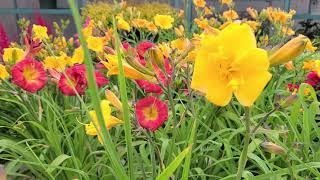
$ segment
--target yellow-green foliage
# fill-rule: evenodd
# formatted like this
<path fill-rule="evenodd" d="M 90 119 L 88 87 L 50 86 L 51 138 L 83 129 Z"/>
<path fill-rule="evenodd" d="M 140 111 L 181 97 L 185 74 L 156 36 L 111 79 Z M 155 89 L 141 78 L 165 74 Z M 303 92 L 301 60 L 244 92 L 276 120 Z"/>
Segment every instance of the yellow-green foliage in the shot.
<path fill-rule="evenodd" d="M 155 3 L 150 3 L 140 4 L 136 6 L 135 6 L 140 13 L 141 18 L 144 18 L 148 20 L 152 20 L 155 15 L 158 14 L 163 14 L 168 15 L 177 16 L 177 12 L 176 9 L 173 8 L 167 4 L 159 3 L 153 2 Z"/>
<path fill-rule="evenodd" d="M 157 14 L 171 15 L 172 16 L 176 19 L 177 15 L 178 14 L 176 9 L 167 4 L 166 4 L 154 2 L 150 3 L 145 3 L 132 5 L 128 4 L 126 8 L 123 9 L 122 13 L 123 13 L 125 17 L 136 18 L 143 18 L 149 20 L 153 20 L 153 17 Z M 98 2 L 94 3 L 90 3 L 85 6 L 82 10 L 82 14 L 84 18 L 84 19 L 89 16 L 92 19 L 96 22 L 97 22 L 101 21 L 102 23 L 107 25 L 111 23 L 112 17 L 116 12 L 112 9 L 114 9 L 113 4 L 108 3 L 104 2 Z"/>
<path fill-rule="evenodd" d="M 83 8 L 81 12 L 84 19 L 87 17 L 89 17 L 95 21 L 96 22 L 100 21 L 106 23 L 111 22 L 112 15 L 114 14 L 112 5 L 111 5 L 107 3 L 99 2 L 97 3 L 89 3 Z"/>

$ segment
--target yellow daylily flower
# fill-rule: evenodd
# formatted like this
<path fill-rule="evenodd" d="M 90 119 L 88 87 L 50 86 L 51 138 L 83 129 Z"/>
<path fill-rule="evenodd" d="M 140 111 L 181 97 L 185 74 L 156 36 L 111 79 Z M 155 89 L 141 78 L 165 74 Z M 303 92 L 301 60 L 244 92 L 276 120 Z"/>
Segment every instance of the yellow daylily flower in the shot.
<path fill-rule="evenodd" d="M 282 27 L 281 31 L 282 33 L 287 35 L 290 36 L 294 35 L 295 33 L 296 32 L 292 30 L 294 29 L 287 27 Z"/>
<path fill-rule="evenodd" d="M 5 79 L 6 79 L 10 76 L 6 69 L 6 67 L 4 65 L 0 64 L 0 79 L 4 80 Z"/>
<path fill-rule="evenodd" d="M 158 44 L 159 49 L 161 50 L 163 55 L 165 56 L 163 57 L 169 57 L 172 51 L 169 45 L 168 44 L 163 42 L 164 43 Z"/>
<path fill-rule="evenodd" d="M 148 22 L 146 25 L 147 30 L 153 32 L 157 32 L 158 30 L 157 26 L 152 22 Z"/>
<path fill-rule="evenodd" d="M 132 26 L 138 28 L 142 28 L 146 27 L 146 26 L 148 22 L 148 21 L 144 19 L 137 18 L 132 20 L 131 21 Z"/>
<path fill-rule="evenodd" d="M 105 125 L 107 129 L 109 129 L 119 124 L 122 124 L 123 122 L 123 121 L 111 115 L 111 111 L 110 102 L 106 100 L 102 100 L 100 103 L 100 108 L 101 106 L 102 113 L 104 120 Z M 92 120 L 90 123 L 85 126 L 86 134 L 89 135 L 94 136 L 98 136 L 98 139 L 101 144 L 102 144 L 102 139 L 100 136 L 99 131 L 101 130 L 101 126 L 99 124 L 96 112 L 94 111 L 90 111 L 89 113 Z M 95 124 L 97 127 L 97 128 L 94 126 Z"/>
<path fill-rule="evenodd" d="M 18 48 L 5 48 L 4 50 L 3 57 L 3 61 L 7 63 L 14 64 L 24 59 L 25 53 L 22 49 Z"/>
<path fill-rule="evenodd" d="M 86 37 L 92 36 L 93 30 L 95 26 L 94 25 L 94 21 L 92 20 L 90 20 L 87 26 L 82 29 L 83 34 L 85 39 L 86 38 L 88 38 Z"/>
<path fill-rule="evenodd" d="M 224 4 L 228 5 L 228 6 L 232 4 L 233 0 L 221 0 L 221 3 Z"/>
<path fill-rule="evenodd" d="M 174 21 L 174 18 L 169 15 L 161 15 L 157 14 L 154 18 L 155 25 L 161 28 L 162 29 L 168 29 L 172 28 L 173 25 L 172 25 Z"/>
<path fill-rule="evenodd" d="M 209 25 L 208 19 L 204 18 L 205 19 L 201 19 L 195 18 L 194 21 L 197 25 L 198 27 L 202 29 L 206 29 Z"/>
<path fill-rule="evenodd" d="M 208 100 L 217 105 L 224 106 L 228 104 L 233 94 L 243 106 L 251 106 L 262 91 L 270 79 L 272 75 L 268 72 L 269 64 L 267 53 L 264 49 L 257 48 L 256 41 L 254 34 L 250 27 L 246 24 L 242 24 L 232 23 L 226 27 L 216 35 L 210 34 L 202 38 L 200 47 L 197 51 L 197 55 L 195 61 L 194 71 L 191 86 L 192 88 L 205 94 Z M 234 43 L 236 39 L 238 43 Z"/>
<path fill-rule="evenodd" d="M 42 40 L 47 39 L 49 38 L 47 32 L 47 27 L 38 25 L 33 25 L 32 30 L 32 31 L 34 34 L 33 33 L 33 37 L 34 41 L 36 39 Z"/>
<path fill-rule="evenodd" d="M 256 31 L 260 25 L 260 23 L 256 21 L 246 21 L 245 23 L 249 25 L 254 31 Z"/>
<path fill-rule="evenodd" d="M 103 52 L 104 44 L 104 39 L 105 41 L 104 37 L 99 37 L 89 36 L 87 39 L 87 41 L 88 49 L 92 50 L 99 53 L 99 52 Z"/>
<path fill-rule="evenodd" d="M 258 18 L 258 14 L 257 10 L 250 7 L 249 6 L 246 10 L 250 16 L 254 19 L 257 19 Z"/>
<path fill-rule="evenodd" d="M 316 48 L 312 46 L 310 39 L 303 35 L 299 35 L 299 36 L 292 39 L 275 52 L 270 56 L 270 64 L 274 65 L 278 65 L 289 61 L 292 60 L 298 56 L 306 50 L 313 52 Z"/>
<path fill-rule="evenodd" d="M 285 68 L 288 70 L 294 70 L 295 69 L 294 65 L 292 61 L 288 61 L 290 62 L 285 63 Z"/>
<path fill-rule="evenodd" d="M 75 49 L 72 57 L 68 63 L 71 67 L 72 66 L 75 64 L 82 64 L 84 61 L 84 52 L 82 47 L 81 46 Z"/>
<path fill-rule="evenodd" d="M 302 69 L 307 70 L 313 70 L 315 68 L 316 64 L 314 60 L 307 60 L 303 62 L 303 66 Z"/>
<path fill-rule="evenodd" d="M 205 7 L 204 10 L 204 15 L 206 16 L 213 15 L 213 13 L 211 9 L 207 7 Z"/>
<path fill-rule="evenodd" d="M 46 57 L 44 61 L 43 62 L 45 68 L 48 69 L 53 69 L 59 72 L 63 72 L 68 62 L 69 57 L 64 54 L 64 53 L 60 56 L 50 56 Z"/>
<path fill-rule="evenodd" d="M 232 20 L 239 18 L 239 17 L 236 11 L 231 9 L 223 12 L 223 17 L 229 21 Z"/>
<path fill-rule="evenodd" d="M 201 8 L 205 7 L 206 3 L 206 1 L 204 0 L 193 0 L 194 5 L 197 7 Z"/>
<path fill-rule="evenodd" d="M 129 23 L 122 18 L 123 17 L 118 16 L 116 17 L 117 21 L 117 26 L 118 28 L 126 31 L 130 31 L 130 27 Z"/>
<path fill-rule="evenodd" d="M 190 43 L 190 41 L 188 39 L 184 38 L 181 38 L 171 41 L 171 45 L 172 49 L 176 49 L 180 51 L 184 51 L 188 46 Z"/>

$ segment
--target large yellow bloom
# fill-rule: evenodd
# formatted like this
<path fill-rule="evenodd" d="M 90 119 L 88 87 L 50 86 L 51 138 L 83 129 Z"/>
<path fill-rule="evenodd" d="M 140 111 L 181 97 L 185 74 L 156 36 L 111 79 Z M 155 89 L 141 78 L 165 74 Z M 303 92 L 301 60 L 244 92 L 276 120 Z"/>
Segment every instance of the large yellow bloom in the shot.
<path fill-rule="evenodd" d="M 121 124 L 124 122 L 119 119 L 111 115 L 111 111 L 110 102 L 106 100 L 102 100 L 100 104 L 104 120 L 105 125 L 107 129 L 109 129 L 119 124 Z M 102 139 L 100 135 L 99 134 L 99 130 L 100 132 L 101 128 L 99 124 L 97 116 L 95 111 L 90 111 L 89 113 L 92 120 L 90 123 L 85 126 L 86 134 L 89 135 L 94 136 L 98 136 L 98 139 L 101 144 L 102 144 Z M 95 124 L 97 127 L 97 128 L 94 126 Z"/>
<path fill-rule="evenodd" d="M 234 94 L 240 103 L 245 106 L 251 106 L 260 94 L 271 77 L 271 75 L 268 71 L 269 63 L 267 53 L 264 49 L 257 48 L 254 34 L 250 27 L 246 24 L 241 24 L 231 23 L 216 35 L 211 34 L 207 35 L 201 40 L 201 44 L 197 53 L 191 87 L 205 94 L 208 100 L 217 105 L 224 106 L 228 104 L 233 94 Z"/>
<path fill-rule="evenodd" d="M 156 25 L 160 27 L 162 29 L 168 29 L 172 28 L 173 25 L 171 24 L 174 22 L 174 18 L 169 15 L 158 15 L 158 14 L 154 17 L 155 25 Z"/>
<path fill-rule="evenodd" d="M 21 49 L 17 48 L 6 48 L 4 49 L 3 58 L 4 62 L 6 62 L 14 64 L 22 60 L 23 60 L 24 56 L 25 56 L 25 52 Z"/>
<path fill-rule="evenodd" d="M 34 39 L 33 37 L 34 41 L 36 39 L 42 40 L 47 39 L 49 38 L 47 32 L 47 27 L 38 25 L 33 25 L 32 30 L 34 34 L 33 35 Z"/>
<path fill-rule="evenodd" d="M 4 65 L 0 64 L 0 79 L 6 79 L 10 76 L 6 69 L 6 67 Z"/>

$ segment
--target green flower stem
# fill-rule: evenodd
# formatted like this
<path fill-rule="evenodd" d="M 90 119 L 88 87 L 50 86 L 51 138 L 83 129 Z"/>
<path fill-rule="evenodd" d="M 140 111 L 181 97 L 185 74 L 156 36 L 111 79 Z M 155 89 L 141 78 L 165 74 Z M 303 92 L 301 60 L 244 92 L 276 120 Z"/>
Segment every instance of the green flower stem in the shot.
<path fill-rule="evenodd" d="M 250 109 L 249 107 L 245 107 L 245 118 L 244 118 L 246 130 L 245 133 L 244 141 L 244 145 L 239 161 L 237 174 L 236 178 L 237 180 L 241 180 L 242 175 L 246 165 L 247 159 L 248 148 L 250 139 Z"/>
<path fill-rule="evenodd" d="M 96 111 L 98 122 L 98 124 L 94 123 L 95 127 L 99 126 L 100 127 L 102 132 L 99 132 L 99 134 L 102 138 L 103 143 L 106 150 L 109 158 L 111 162 L 115 175 L 120 179 L 128 179 L 128 178 L 123 167 L 120 162 L 120 159 L 116 151 L 116 149 L 111 137 L 109 133 L 106 128 L 100 105 L 100 99 L 97 86 L 96 87 L 96 82 L 94 74 L 94 70 L 92 62 L 89 51 L 82 32 L 82 28 L 81 24 L 80 15 L 76 6 L 76 3 L 72 0 L 68 0 L 72 13 L 75 23 L 77 31 L 79 35 L 79 39 L 82 47 L 83 47 L 85 60 L 84 62 L 86 66 L 88 79 L 89 90 L 94 109 Z"/>
<path fill-rule="evenodd" d="M 187 85 L 189 96 L 189 101 L 194 120 L 192 127 L 192 128 L 188 141 L 188 145 L 187 143 L 186 147 L 191 146 L 192 149 L 195 139 L 197 133 L 196 132 L 198 125 L 197 115 L 196 113 L 194 104 L 193 99 L 193 93 L 191 87 L 190 88 L 191 80 L 190 82 L 191 76 L 190 67 L 188 64 L 187 69 Z M 187 180 L 188 178 L 189 173 L 190 169 L 192 154 L 192 150 L 191 148 L 191 153 L 187 153 L 189 154 L 186 156 L 182 174 L 182 180 Z"/>
<path fill-rule="evenodd" d="M 129 171 L 129 175 L 130 179 L 134 179 L 133 155 L 133 151 L 131 126 L 131 122 L 129 118 L 129 110 L 126 84 L 123 66 L 122 61 L 122 54 L 119 47 L 120 47 L 120 40 L 118 36 L 115 19 L 113 16 L 113 27 L 114 31 L 116 48 L 116 52 L 118 60 L 118 66 L 119 72 L 118 77 L 118 81 L 120 88 L 120 94 L 123 110 L 124 125 L 125 135 L 126 145 L 128 156 Z"/>

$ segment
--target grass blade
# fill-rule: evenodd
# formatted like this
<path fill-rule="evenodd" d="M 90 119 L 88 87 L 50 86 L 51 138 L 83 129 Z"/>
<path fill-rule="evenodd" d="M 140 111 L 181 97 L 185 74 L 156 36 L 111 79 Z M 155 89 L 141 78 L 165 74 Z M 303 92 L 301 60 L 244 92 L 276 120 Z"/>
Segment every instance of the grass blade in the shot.
<path fill-rule="evenodd" d="M 134 179 L 133 155 L 132 135 L 131 132 L 131 123 L 129 117 L 129 110 L 127 92 L 126 87 L 126 83 L 125 79 L 123 66 L 122 61 L 122 54 L 119 47 L 120 47 L 120 39 L 119 39 L 117 30 L 116 25 L 115 19 L 113 16 L 113 25 L 114 33 L 116 41 L 116 50 L 118 61 L 119 74 L 118 75 L 118 83 L 120 87 L 120 96 L 122 104 L 123 110 L 124 127 L 125 133 L 126 147 L 128 155 L 129 173 L 129 175 L 130 179 Z"/>
<path fill-rule="evenodd" d="M 120 159 L 116 151 L 115 146 L 108 131 L 107 131 L 106 127 L 104 123 L 102 112 L 100 106 L 100 98 L 98 95 L 98 89 L 96 85 L 96 81 L 94 75 L 94 70 L 91 57 L 86 43 L 82 32 L 82 28 L 81 24 L 80 15 L 76 6 L 76 4 L 74 0 L 68 0 L 72 13 L 75 23 L 77 31 L 79 35 L 79 39 L 82 47 L 83 47 L 85 60 L 84 62 L 86 66 L 88 79 L 89 89 L 90 94 L 94 109 L 96 112 L 99 124 L 100 128 L 101 126 L 102 133 L 100 132 L 104 145 L 108 154 L 108 156 L 114 169 L 115 173 L 119 179 L 126 179 L 128 178 L 123 167 L 120 162 Z M 96 123 L 95 126 L 97 126 Z"/>

